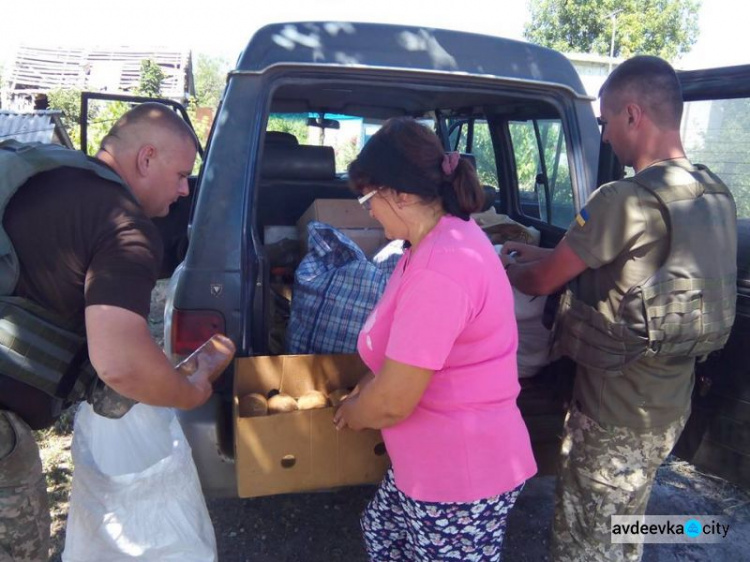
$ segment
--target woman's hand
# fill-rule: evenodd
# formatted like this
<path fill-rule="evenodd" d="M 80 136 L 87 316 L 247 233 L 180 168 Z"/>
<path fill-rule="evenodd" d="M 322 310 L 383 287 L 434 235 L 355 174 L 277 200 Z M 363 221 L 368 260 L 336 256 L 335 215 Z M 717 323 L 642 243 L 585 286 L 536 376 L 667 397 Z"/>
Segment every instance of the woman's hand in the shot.
<path fill-rule="evenodd" d="M 394 361 L 386 357 L 384 364 L 377 377 L 372 374 L 364 376 L 356 388 L 340 405 L 334 416 L 334 423 L 339 430 L 346 427 L 356 430 L 367 428 L 380 429 L 393 426 L 409 416 L 417 405 L 430 381 L 433 371 Z"/>
<path fill-rule="evenodd" d="M 368 385 L 375 379 L 374 373 L 372 371 L 368 371 L 360 380 L 354 388 L 349 394 L 348 397 L 353 397 L 357 395 Z"/>
<path fill-rule="evenodd" d="M 347 427 L 354 430 L 360 430 L 365 428 L 359 425 L 352 419 L 353 410 L 357 407 L 358 393 L 357 388 L 340 403 L 334 414 L 333 422 L 338 431 Z"/>
<path fill-rule="evenodd" d="M 362 390 L 372 383 L 375 377 L 372 371 L 368 371 L 360 380 L 354 388 L 341 402 L 337 407 L 334 416 L 333 422 L 337 429 L 342 429 L 346 427 L 357 430 L 365 428 L 356 424 L 352 425 L 351 420 L 353 409 L 357 407 L 355 403 Z M 345 409 L 342 406 L 347 405 Z"/>

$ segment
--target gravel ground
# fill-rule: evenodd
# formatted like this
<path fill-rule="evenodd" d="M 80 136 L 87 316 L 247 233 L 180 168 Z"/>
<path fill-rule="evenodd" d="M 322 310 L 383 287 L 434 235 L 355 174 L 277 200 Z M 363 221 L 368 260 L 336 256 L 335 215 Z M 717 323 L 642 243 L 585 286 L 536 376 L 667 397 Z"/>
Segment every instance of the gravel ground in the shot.
<path fill-rule="evenodd" d="M 277 496 L 249 499 L 209 499 L 207 503 L 214 527 L 221 562 L 358 562 L 366 560 L 358 525 L 359 515 L 376 488 L 369 486 L 361 486 L 326 492 Z M 750 493 L 722 480 L 699 472 L 691 465 L 671 457 L 659 471 L 648 509 L 649 514 L 697 514 L 728 517 L 730 531 L 725 541 L 717 544 L 645 545 L 643 562 L 659 562 L 711 560 L 715 562 L 750 560 L 747 550 L 750 543 Z M 538 477 L 528 481 L 510 517 L 505 546 L 505 561 L 548 561 L 549 535 L 553 506 L 554 478 Z M 59 425 L 38 435 L 46 472 L 53 516 L 51 562 L 58 562 L 63 548 L 72 466 L 70 459 L 70 416 L 65 416 Z M 165 284 L 161 283 L 154 292 L 154 304 L 151 320 L 155 335 L 159 335 Z"/>

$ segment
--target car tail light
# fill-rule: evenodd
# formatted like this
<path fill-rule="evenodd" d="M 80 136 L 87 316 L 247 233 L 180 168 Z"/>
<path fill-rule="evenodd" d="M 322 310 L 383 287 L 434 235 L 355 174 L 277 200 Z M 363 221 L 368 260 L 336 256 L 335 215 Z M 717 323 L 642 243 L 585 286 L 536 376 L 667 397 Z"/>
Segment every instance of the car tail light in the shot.
<path fill-rule="evenodd" d="M 187 356 L 194 351 L 207 340 L 216 333 L 225 333 L 225 323 L 222 315 L 216 311 L 206 310 L 184 310 L 174 309 L 172 315 L 171 344 L 171 352 L 174 356 L 183 357 Z"/>

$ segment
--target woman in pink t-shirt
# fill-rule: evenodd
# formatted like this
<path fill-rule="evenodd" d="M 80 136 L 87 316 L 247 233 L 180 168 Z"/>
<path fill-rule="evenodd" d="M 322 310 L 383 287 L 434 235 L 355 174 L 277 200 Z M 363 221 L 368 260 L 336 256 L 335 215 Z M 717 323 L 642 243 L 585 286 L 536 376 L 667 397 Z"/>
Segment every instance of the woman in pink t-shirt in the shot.
<path fill-rule="evenodd" d="M 350 398 L 344 401 L 333 419 L 339 428 L 380 428 L 393 465 L 362 516 L 362 527 L 371 560 L 500 560 L 507 517 L 525 481 L 537 472 L 528 433 L 516 403 L 519 390 L 516 361 L 517 335 L 512 292 L 501 263 L 490 242 L 469 215 L 481 208 L 483 196 L 474 167 L 455 153 L 445 153 L 436 135 L 410 118 L 390 119 L 369 141 L 349 169 L 350 182 L 373 217 L 383 225 L 387 238 L 407 240 L 408 247 L 358 338 L 358 351 L 373 373 L 364 379 Z"/>

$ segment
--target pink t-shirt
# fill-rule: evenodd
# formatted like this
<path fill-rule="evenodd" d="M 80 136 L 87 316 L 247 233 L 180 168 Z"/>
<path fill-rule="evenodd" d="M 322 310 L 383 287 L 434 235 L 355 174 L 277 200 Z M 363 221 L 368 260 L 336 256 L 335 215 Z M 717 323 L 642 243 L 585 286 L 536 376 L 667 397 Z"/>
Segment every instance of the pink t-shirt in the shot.
<path fill-rule="evenodd" d="M 512 291 L 500 261 L 487 237 L 474 222 L 445 215 L 414 251 L 407 250 L 397 266 L 381 299 L 370 315 L 359 336 L 358 350 L 365 363 L 377 375 L 386 358 L 435 371 L 419 403 L 408 418 L 382 432 L 393 465 L 396 485 L 406 495 L 418 501 L 447 502 L 471 502 L 510 491 L 537 472 L 527 429 L 515 401 L 520 390 L 516 364 L 517 334 Z"/>

